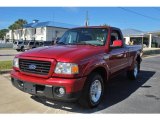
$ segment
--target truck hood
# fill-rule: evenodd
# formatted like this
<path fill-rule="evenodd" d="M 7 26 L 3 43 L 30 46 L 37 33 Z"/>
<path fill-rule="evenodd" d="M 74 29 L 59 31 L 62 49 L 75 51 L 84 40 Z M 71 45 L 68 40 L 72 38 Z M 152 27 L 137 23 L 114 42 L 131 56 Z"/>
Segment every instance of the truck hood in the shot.
<path fill-rule="evenodd" d="M 47 58 L 52 58 L 58 60 L 56 61 L 70 62 L 74 61 L 81 60 L 85 59 L 87 56 L 87 58 L 100 53 L 104 52 L 103 46 L 98 46 L 82 45 L 53 45 L 55 46 L 44 47 L 36 48 L 25 52 L 19 55 L 19 56 L 30 57 Z"/>

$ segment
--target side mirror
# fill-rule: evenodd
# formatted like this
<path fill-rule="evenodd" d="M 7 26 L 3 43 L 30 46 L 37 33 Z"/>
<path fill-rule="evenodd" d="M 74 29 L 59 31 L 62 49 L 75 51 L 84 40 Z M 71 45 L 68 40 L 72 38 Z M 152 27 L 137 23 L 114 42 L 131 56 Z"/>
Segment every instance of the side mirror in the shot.
<path fill-rule="evenodd" d="M 122 40 L 114 40 L 113 43 L 113 47 L 122 47 L 123 45 L 123 44 Z"/>

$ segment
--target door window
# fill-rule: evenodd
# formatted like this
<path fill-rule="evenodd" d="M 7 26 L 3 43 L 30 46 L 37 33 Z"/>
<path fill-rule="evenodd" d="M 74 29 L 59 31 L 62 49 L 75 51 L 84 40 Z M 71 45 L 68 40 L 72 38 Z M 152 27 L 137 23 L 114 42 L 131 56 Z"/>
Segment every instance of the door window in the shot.
<path fill-rule="evenodd" d="M 113 30 L 111 34 L 110 45 L 111 48 L 118 48 L 123 46 L 122 36 L 121 35 L 119 31 L 117 30 Z"/>

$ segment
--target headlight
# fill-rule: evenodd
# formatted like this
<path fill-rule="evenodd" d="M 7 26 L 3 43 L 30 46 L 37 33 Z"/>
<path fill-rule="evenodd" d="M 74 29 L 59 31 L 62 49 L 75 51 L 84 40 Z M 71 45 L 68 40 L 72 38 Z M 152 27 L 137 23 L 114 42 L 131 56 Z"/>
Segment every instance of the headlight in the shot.
<path fill-rule="evenodd" d="M 13 67 L 15 67 L 19 68 L 19 59 L 18 58 L 14 58 L 13 63 Z"/>
<path fill-rule="evenodd" d="M 79 72 L 78 65 L 74 63 L 66 63 L 58 62 L 57 64 L 54 72 L 60 74 L 78 74 Z"/>

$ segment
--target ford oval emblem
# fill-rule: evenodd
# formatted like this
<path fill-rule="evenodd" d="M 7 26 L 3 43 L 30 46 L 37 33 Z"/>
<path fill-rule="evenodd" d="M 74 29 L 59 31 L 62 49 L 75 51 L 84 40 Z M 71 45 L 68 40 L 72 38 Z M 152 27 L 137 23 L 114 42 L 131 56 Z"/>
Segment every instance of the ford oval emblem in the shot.
<path fill-rule="evenodd" d="M 36 65 L 32 64 L 30 66 L 29 64 L 29 69 L 36 69 Z"/>

